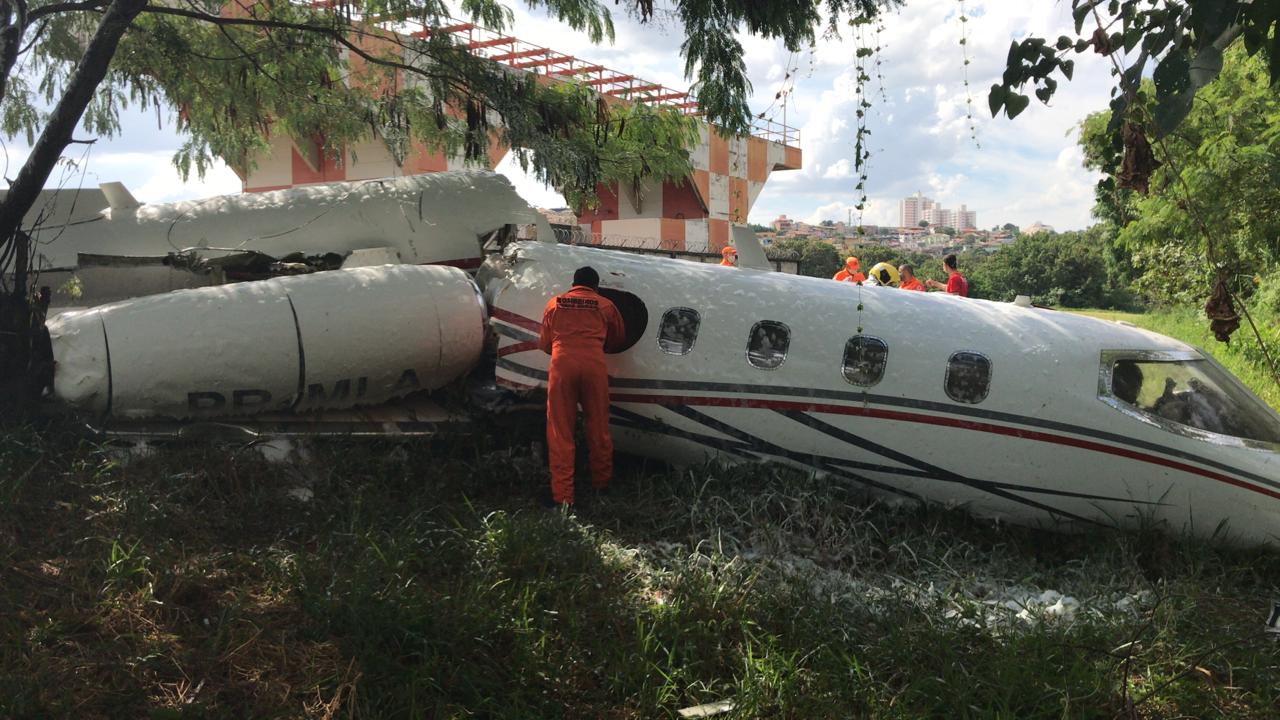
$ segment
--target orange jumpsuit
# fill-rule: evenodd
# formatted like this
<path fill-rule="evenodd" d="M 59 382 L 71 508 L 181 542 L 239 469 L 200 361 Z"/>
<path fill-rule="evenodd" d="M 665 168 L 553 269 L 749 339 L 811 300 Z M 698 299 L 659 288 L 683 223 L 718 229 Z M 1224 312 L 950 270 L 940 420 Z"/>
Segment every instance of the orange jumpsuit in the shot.
<path fill-rule="evenodd" d="M 569 291 L 553 298 L 545 306 L 540 336 L 540 348 L 551 355 L 548 377 L 547 438 L 553 500 L 558 503 L 572 503 L 574 498 L 575 443 L 574 434 L 578 404 L 583 408 L 593 487 L 606 488 L 612 476 L 612 444 L 609 432 L 609 393 L 604 351 L 621 343 L 625 337 L 625 328 L 620 314 L 614 304 L 589 287 L 576 285 Z"/>
<path fill-rule="evenodd" d="M 844 282 L 861 282 L 865 281 L 865 275 L 859 271 L 851 273 L 846 269 L 843 268 L 833 276 L 833 280 Z"/>
<path fill-rule="evenodd" d="M 917 291 L 925 291 L 926 289 L 924 285 L 918 279 L 913 277 L 912 280 L 902 282 L 899 286 L 900 289 Z"/>

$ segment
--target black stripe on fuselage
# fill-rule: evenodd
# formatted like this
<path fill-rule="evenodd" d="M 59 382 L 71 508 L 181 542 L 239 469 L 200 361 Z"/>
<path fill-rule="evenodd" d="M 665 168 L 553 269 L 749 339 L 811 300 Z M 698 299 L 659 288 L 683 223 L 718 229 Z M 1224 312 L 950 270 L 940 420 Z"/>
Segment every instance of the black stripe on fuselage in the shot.
<path fill-rule="evenodd" d="M 921 502 L 926 502 L 920 495 L 843 470 L 849 467 L 875 472 L 960 483 L 1045 512 L 1097 525 L 1094 521 L 1027 499 L 1011 495 L 1010 491 L 1101 501 L 1145 505 L 1162 504 L 1124 498 L 1117 498 L 1076 492 L 1028 487 L 964 477 L 894 451 L 880 452 L 873 448 L 864 448 L 920 468 L 916 470 L 901 467 L 859 462 L 846 459 L 788 450 L 686 406 L 666 405 L 662 408 L 736 439 L 736 441 L 681 429 L 615 406 L 612 411 L 626 421 L 618 424 L 634 429 L 654 432 L 697 442 L 705 446 L 743 456 L 749 456 L 748 449 L 752 454 L 780 457 L 829 474 L 849 479 Z M 836 437 L 844 443 L 848 439 Z"/>
<path fill-rule="evenodd" d="M 610 377 L 610 389 L 687 390 L 736 394 L 778 395 L 808 399 L 836 400 L 866 405 L 883 405 L 994 420 L 1010 424 L 1050 429 L 1103 440 L 1120 445 L 1137 448 L 1194 462 L 1242 477 L 1280 491 L 1280 482 L 1186 451 L 1105 431 L 1039 418 L 938 402 L 856 392 L 786 386 L 773 386 L 695 381 L 659 380 L 619 377 Z M 543 381 L 547 378 L 546 373 L 505 359 L 498 359 L 498 366 L 520 375 Z"/>
<path fill-rule="evenodd" d="M 1095 521 L 1027 498 L 1021 497 L 988 481 L 976 480 L 945 469 L 849 432 L 799 411 L 791 410 L 774 410 L 779 414 L 849 445 L 863 449 L 901 463 L 908 464 L 933 474 L 937 479 L 958 483 L 1005 499 L 1050 513 L 1093 524 L 1100 524 Z M 1097 496 L 1090 499 L 1105 500 L 1115 499 Z"/>
<path fill-rule="evenodd" d="M 710 418 L 685 406 L 663 406 L 667 410 L 696 421 L 722 433 L 737 438 L 736 441 L 684 430 L 620 408 L 615 405 L 612 411 L 628 421 L 628 425 L 636 429 L 663 434 L 692 441 L 714 449 L 727 450 L 735 454 L 753 459 L 760 455 L 770 455 L 784 458 L 821 471 L 918 502 L 923 504 L 926 500 L 915 493 L 888 485 L 830 464 L 826 461 L 835 459 L 791 451 Z"/>
<path fill-rule="evenodd" d="M 517 327 L 513 325 L 505 324 L 500 320 L 496 320 L 491 324 L 496 333 L 503 336 L 522 341 L 539 341 L 539 335 Z"/>

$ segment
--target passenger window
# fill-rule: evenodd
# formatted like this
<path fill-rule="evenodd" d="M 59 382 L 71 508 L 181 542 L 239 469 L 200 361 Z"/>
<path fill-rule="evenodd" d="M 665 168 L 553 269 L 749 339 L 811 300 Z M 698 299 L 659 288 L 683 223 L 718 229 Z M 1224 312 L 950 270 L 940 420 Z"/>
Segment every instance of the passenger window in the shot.
<path fill-rule="evenodd" d="M 944 385 L 947 396 L 957 402 L 973 404 L 982 402 L 988 395 L 992 371 L 990 359 L 979 353 L 963 351 L 952 354 L 948 362 Z"/>
<path fill-rule="evenodd" d="M 1164 360 L 1140 358 L 1116 360 L 1111 369 L 1111 395 L 1144 414 L 1165 421 L 1207 432 L 1249 440 L 1280 444 L 1280 424 L 1261 402 L 1234 378 L 1202 359 Z"/>
<path fill-rule="evenodd" d="M 697 311 L 689 308 L 678 307 L 670 309 L 663 315 L 658 336 L 658 343 L 661 350 L 667 354 L 678 355 L 685 355 L 691 351 L 695 343 L 700 324 L 700 316 Z"/>
<path fill-rule="evenodd" d="M 888 349 L 886 343 L 879 338 L 859 335 L 848 340 L 845 347 L 842 368 L 844 379 L 854 385 L 868 387 L 876 384 L 882 379 L 886 365 Z"/>
<path fill-rule="evenodd" d="M 785 360 L 789 346 L 790 332 L 788 327 L 781 322 L 764 320 L 756 323 L 751 330 L 748 341 L 747 359 L 752 366 L 762 369 L 770 370 L 779 368 Z"/>

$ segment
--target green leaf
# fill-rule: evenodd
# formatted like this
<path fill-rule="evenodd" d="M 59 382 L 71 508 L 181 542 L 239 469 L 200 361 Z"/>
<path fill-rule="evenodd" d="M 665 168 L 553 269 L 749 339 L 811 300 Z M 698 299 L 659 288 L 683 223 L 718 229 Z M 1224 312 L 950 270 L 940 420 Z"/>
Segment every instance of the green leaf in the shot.
<path fill-rule="evenodd" d="M 1007 116 L 1011 119 L 1015 118 L 1029 106 L 1030 100 L 1028 96 L 1014 92 L 1010 92 L 1005 102 Z"/>
<path fill-rule="evenodd" d="M 1059 37 L 1056 46 L 1057 50 L 1064 51 L 1072 47 L 1073 43 L 1070 37 L 1064 35 Z"/>
<path fill-rule="evenodd" d="M 1272 33 L 1271 47 L 1269 54 L 1269 70 L 1272 87 L 1280 87 L 1280 20 L 1277 20 L 1273 28 Z"/>
<path fill-rule="evenodd" d="M 1131 52 L 1142 40 L 1145 34 L 1141 28 L 1132 27 L 1123 32 L 1123 37 L 1124 49 L 1126 53 Z"/>
<path fill-rule="evenodd" d="M 1157 137 L 1164 137 L 1181 123 L 1192 109 L 1195 93 L 1192 89 L 1188 89 L 1183 91 L 1157 100 L 1154 110 L 1154 117 Z"/>
<path fill-rule="evenodd" d="M 1075 24 L 1075 30 L 1077 34 L 1081 33 L 1085 19 L 1088 17 L 1094 3 L 1090 0 L 1073 0 L 1073 6 L 1072 13 Z"/>
<path fill-rule="evenodd" d="M 1016 41 L 1011 43 L 1010 48 L 1007 55 L 1006 64 L 1007 67 L 1013 67 L 1019 64 L 1022 58 L 1022 53 L 1019 45 Z"/>
<path fill-rule="evenodd" d="M 1060 68 L 1067 80 L 1071 80 L 1073 76 L 1074 66 L 1074 60 L 1065 60 L 1060 64 Z"/>
<path fill-rule="evenodd" d="M 991 113 L 994 118 L 998 114 L 1000 109 L 1005 103 L 1008 96 L 1008 90 L 1005 86 L 998 84 L 993 84 L 990 89 L 988 97 L 988 102 Z"/>
<path fill-rule="evenodd" d="M 1179 47 L 1172 51 L 1159 63 L 1153 74 L 1153 78 L 1156 89 L 1157 98 L 1164 98 L 1183 91 L 1190 85 L 1190 61 L 1185 47 Z"/>
<path fill-rule="evenodd" d="M 1051 78 L 1044 78 L 1044 86 L 1035 90 L 1036 97 L 1043 103 L 1047 104 L 1056 91 L 1057 87 L 1057 82 Z"/>

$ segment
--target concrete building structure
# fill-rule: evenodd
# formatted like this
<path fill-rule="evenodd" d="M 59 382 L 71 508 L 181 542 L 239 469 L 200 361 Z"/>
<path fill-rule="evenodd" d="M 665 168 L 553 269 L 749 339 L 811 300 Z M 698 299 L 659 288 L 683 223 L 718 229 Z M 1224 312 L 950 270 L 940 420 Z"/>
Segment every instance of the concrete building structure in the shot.
<path fill-rule="evenodd" d="M 940 227 L 956 227 L 956 215 L 955 211 L 942 208 L 941 206 L 935 206 L 926 213 L 924 219 L 928 221 L 931 226 Z"/>
<path fill-rule="evenodd" d="M 919 222 L 928 220 L 927 213 L 934 208 L 935 204 L 933 200 L 922 196 L 920 192 L 916 192 L 913 196 L 903 199 L 900 203 L 900 227 L 913 227 L 918 226 Z"/>
<path fill-rule="evenodd" d="M 717 252 L 729 242 L 731 225 L 746 225 L 750 209 L 773 171 L 799 169 L 802 161 L 798 130 L 767 120 L 756 119 L 751 136 L 729 137 L 701 120 L 697 144 L 689 149 L 694 170 L 688 177 L 675 181 L 649 180 L 598 187 L 598 206 L 576 216 L 584 235 L 595 244 L 623 244 L 667 249 Z M 698 115 L 697 105 L 685 91 L 678 91 L 468 23 L 459 23 L 445 27 L 421 27 L 406 34 L 402 26 L 396 43 L 380 40 L 372 32 L 359 40 L 399 51 L 410 64 L 413 39 L 446 32 L 473 53 L 519 72 L 533 73 L 546 82 L 577 82 L 589 86 L 611 103 L 644 103 L 671 106 L 689 115 Z M 461 169 L 468 166 L 461 155 L 448 155 L 441 150 L 414 144 L 402 158 L 394 156 L 389 144 L 374 135 L 344 148 L 338 158 L 322 153 L 322 138 L 269 137 L 269 150 L 248 169 L 238 169 L 245 192 L 261 192 L 308 184 L 391 177 Z M 487 169 L 494 169 L 510 149 L 500 143 L 496 130 L 490 133 Z M 397 69 L 396 83 L 413 87 L 414 76 Z M 355 77 L 364 61 L 347 53 Z"/>
<path fill-rule="evenodd" d="M 914 195 L 900 200 L 900 227 L 907 228 L 918 226 L 921 221 L 927 221 L 931 226 L 950 227 L 959 230 L 968 230 L 977 229 L 977 213 L 968 209 L 963 203 L 958 211 L 948 209 L 917 191 Z"/>

